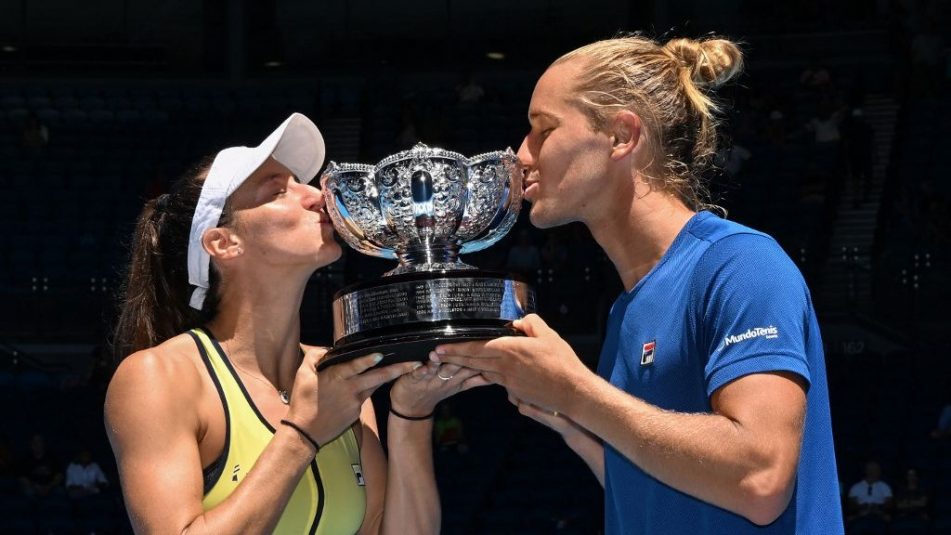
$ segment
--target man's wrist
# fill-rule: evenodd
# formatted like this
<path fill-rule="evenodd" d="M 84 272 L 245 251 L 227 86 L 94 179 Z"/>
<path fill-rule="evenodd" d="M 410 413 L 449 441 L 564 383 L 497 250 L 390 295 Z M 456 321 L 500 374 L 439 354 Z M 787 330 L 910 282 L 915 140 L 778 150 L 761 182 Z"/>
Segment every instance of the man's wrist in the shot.
<path fill-rule="evenodd" d="M 564 410 L 559 410 L 575 422 L 579 423 L 588 419 L 596 408 L 594 401 L 597 397 L 595 393 L 604 381 L 603 379 L 586 369 L 586 373 L 581 374 L 570 382 L 570 386 L 564 390 L 566 396 L 562 403 Z"/>

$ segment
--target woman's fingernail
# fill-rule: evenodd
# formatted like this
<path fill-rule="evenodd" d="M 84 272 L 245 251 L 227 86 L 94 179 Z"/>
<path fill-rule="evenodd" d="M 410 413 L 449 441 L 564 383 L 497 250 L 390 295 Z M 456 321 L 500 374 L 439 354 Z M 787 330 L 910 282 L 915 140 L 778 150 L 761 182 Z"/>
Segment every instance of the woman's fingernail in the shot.
<path fill-rule="evenodd" d="M 417 369 L 423 365 L 421 362 L 416 362 L 413 366 L 412 370 L 416 370 Z"/>
<path fill-rule="evenodd" d="M 375 355 L 374 353 L 373 359 L 374 363 L 378 363 L 383 359 L 383 355 L 380 353 L 376 353 Z"/>
<path fill-rule="evenodd" d="M 440 362 L 439 358 L 436 351 L 433 351 L 429 353 L 429 357 L 431 361 L 436 362 Z"/>

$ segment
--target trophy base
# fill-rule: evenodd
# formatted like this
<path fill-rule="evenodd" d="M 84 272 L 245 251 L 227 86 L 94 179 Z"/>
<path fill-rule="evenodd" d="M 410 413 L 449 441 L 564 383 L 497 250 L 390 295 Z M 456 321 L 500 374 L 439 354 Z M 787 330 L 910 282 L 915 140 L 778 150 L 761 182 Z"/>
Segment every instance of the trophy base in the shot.
<path fill-rule="evenodd" d="M 504 336 L 522 336 L 521 332 L 509 326 L 492 327 L 488 326 L 453 326 L 452 325 L 434 326 L 426 331 L 407 333 L 403 335 L 381 337 L 343 346 L 330 350 L 318 365 L 318 370 L 322 370 L 330 366 L 352 360 L 376 352 L 383 354 L 383 358 L 377 366 L 385 366 L 393 363 L 416 361 L 427 362 L 429 353 L 439 344 L 493 339 Z"/>
<path fill-rule="evenodd" d="M 411 361 L 427 361 L 429 353 L 437 344 L 471 340 L 481 340 L 521 334 L 511 326 L 511 322 L 535 311 L 535 291 L 520 277 L 508 274 L 471 269 L 408 273 L 388 276 L 342 289 L 334 296 L 334 347 L 320 363 L 321 368 L 375 352 L 385 354 L 381 364 Z"/>

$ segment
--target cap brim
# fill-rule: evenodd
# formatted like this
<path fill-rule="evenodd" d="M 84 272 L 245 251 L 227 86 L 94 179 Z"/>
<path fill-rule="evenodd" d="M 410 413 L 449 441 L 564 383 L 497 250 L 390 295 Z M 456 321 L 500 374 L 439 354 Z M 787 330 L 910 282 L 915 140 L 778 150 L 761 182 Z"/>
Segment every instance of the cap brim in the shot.
<path fill-rule="evenodd" d="M 291 170 L 301 182 L 308 183 L 312 181 L 322 166 L 325 158 L 325 145 L 323 137 L 314 123 L 301 113 L 294 113 L 262 142 L 254 151 L 257 164 L 254 169 L 258 167 L 270 156 Z"/>

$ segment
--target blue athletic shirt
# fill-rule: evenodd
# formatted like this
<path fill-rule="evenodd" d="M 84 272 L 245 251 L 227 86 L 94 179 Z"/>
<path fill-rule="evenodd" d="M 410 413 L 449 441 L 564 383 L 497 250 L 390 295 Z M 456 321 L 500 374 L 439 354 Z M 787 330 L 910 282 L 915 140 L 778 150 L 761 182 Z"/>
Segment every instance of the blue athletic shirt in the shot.
<path fill-rule="evenodd" d="M 710 398 L 717 389 L 747 374 L 781 371 L 794 372 L 808 383 L 806 416 L 795 491 L 787 510 L 774 522 L 761 528 L 742 517 L 674 489 L 648 475 L 611 446 L 605 444 L 605 526 L 607 534 L 739 534 L 743 533 L 834 534 L 843 532 L 823 350 L 819 330 L 808 289 L 796 266 L 772 237 L 702 211 L 691 218 L 658 263 L 630 292 L 622 292 L 612 307 L 597 373 L 615 386 L 648 403 L 668 410 L 690 413 L 712 412 Z"/>

